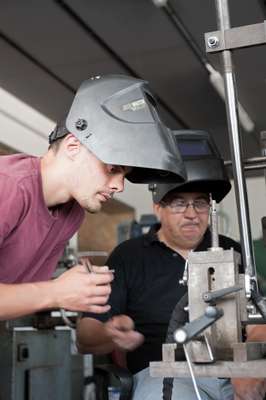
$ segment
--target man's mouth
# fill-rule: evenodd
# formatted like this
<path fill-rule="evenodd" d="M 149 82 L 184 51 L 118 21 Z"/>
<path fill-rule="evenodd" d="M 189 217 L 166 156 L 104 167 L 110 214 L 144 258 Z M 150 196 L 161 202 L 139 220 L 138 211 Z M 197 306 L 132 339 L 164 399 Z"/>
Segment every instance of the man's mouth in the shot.
<path fill-rule="evenodd" d="M 199 225 L 197 224 L 184 224 L 182 227 L 183 229 L 188 230 L 193 230 L 198 229 Z"/>
<path fill-rule="evenodd" d="M 101 201 L 107 201 L 111 199 L 112 199 L 113 195 L 113 193 L 101 192 L 99 194 L 102 198 L 103 200 Z"/>

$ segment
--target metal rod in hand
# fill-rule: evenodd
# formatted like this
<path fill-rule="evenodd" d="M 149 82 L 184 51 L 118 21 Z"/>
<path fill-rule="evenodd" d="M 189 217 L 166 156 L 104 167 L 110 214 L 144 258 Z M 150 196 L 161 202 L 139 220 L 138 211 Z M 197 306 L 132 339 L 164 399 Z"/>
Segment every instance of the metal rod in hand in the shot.
<path fill-rule="evenodd" d="M 72 329 L 76 329 L 76 323 L 73 322 L 68 318 L 67 313 L 65 309 L 61 308 L 60 310 L 61 316 L 65 324 Z M 88 272 L 89 273 L 91 273 L 93 271 L 92 266 L 88 258 L 81 258 L 80 261 L 83 266 L 85 266 Z"/>

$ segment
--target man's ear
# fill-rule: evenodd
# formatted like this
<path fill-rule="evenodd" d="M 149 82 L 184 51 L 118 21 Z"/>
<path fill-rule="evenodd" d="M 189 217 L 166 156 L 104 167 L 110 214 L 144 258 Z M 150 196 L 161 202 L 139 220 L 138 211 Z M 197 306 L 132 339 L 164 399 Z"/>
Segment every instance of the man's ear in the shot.
<path fill-rule="evenodd" d="M 160 214 L 161 207 L 160 204 L 153 203 L 153 209 L 154 213 L 159 221 L 160 221 L 161 212 Z"/>
<path fill-rule="evenodd" d="M 74 159 L 80 152 L 81 148 L 81 144 L 79 140 L 72 134 L 71 133 L 67 135 L 64 140 L 64 149 L 65 153 L 69 158 Z"/>

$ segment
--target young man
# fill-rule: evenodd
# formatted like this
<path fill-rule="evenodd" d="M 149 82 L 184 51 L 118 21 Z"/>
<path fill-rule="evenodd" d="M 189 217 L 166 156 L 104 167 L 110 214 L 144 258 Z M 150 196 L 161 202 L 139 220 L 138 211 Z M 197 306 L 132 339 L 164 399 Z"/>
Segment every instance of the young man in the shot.
<path fill-rule="evenodd" d="M 192 250 L 198 251 L 205 250 L 211 246 L 211 236 L 208 228 L 210 201 L 210 193 L 218 202 L 227 194 L 231 186 L 222 168 L 220 172 L 210 167 L 209 158 L 201 172 L 197 162 L 197 167 L 188 168 L 190 161 L 185 162 L 188 175 L 187 181 L 182 184 L 161 184 L 153 187 L 154 211 L 161 223 L 147 234 L 120 244 L 112 253 L 107 262 L 108 266 L 115 269 L 115 278 L 112 284 L 112 291 L 110 299 L 111 310 L 107 316 L 95 319 L 88 316 L 80 321 L 78 329 L 78 346 L 82 352 L 105 353 L 116 348 L 132 351 L 127 353 L 127 366 L 134 375 L 134 400 L 158 400 L 162 398 L 162 379 L 149 377 L 149 361 L 161 360 L 162 343 L 164 343 L 171 314 L 176 304 L 186 291 L 186 288 L 179 283 L 182 278 L 188 253 Z M 204 399 L 219 399 L 222 392 L 227 400 L 232 398 L 232 387 L 228 379 L 200 379 L 200 386 Z M 196 398 L 191 379 L 187 379 L 175 379 L 173 399 L 191 400 Z M 220 235 L 220 245 L 226 249 L 233 247 L 240 252 L 240 246 L 230 239 Z"/>
<path fill-rule="evenodd" d="M 1 195 L 0 210 L 1 215 L 0 228 L 0 293 L 1 297 L 0 312 L 0 319 L 9 319 L 18 317 L 44 309 L 63 308 L 70 310 L 100 313 L 110 310 L 107 304 L 110 292 L 110 286 L 113 276 L 107 267 L 99 268 L 93 266 L 90 275 L 84 265 L 77 265 L 56 279 L 50 280 L 59 259 L 67 242 L 78 229 L 83 219 L 84 210 L 94 213 L 100 210 L 102 203 L 109 200 L 114 194 L 123 190 L 125 175 L 133 182 L 159 181 L 165 173 L 170 180 L 184 180 L 183 164 L 175 148 L 173 138 L 168 130 L 161 123 L 155 109 L 155 105 L 145 82 L 129 77 L 116 75 L 86 80 L 78 90 L 65 122 L 57 127 L 50 136 L 50 148 L 44 156 L 40 158 L 19 154 L 0 157 L 0 191 Z M 177 156 L 179 161 L 178 166 L 175 161 Z"/>

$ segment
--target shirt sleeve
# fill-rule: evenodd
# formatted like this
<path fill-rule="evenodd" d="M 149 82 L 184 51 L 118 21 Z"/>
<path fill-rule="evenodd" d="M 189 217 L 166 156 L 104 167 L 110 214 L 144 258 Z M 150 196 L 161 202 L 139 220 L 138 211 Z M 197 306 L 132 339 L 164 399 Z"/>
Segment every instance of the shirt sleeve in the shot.
<path fill-rule="evenodd" d="M 4 245 L 4 241 L 8 236 L 16 227 L 23 216 L 25 208 L 25 201 L 23 193 L 21 189 L 18 185 L 16 181 L 4 175 L 0 175 L 0 233 L 0 248 Z"/>

